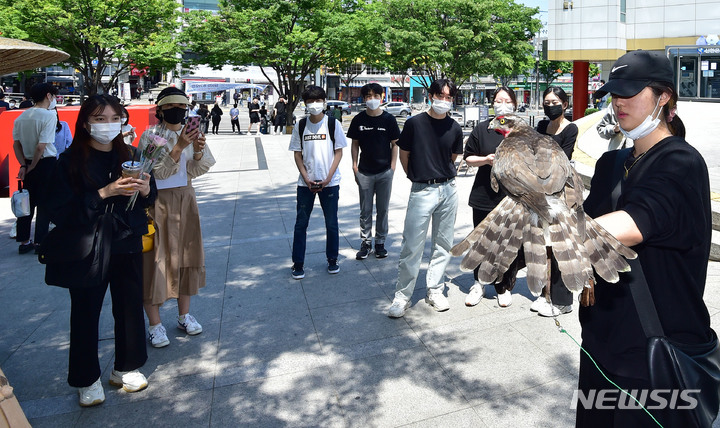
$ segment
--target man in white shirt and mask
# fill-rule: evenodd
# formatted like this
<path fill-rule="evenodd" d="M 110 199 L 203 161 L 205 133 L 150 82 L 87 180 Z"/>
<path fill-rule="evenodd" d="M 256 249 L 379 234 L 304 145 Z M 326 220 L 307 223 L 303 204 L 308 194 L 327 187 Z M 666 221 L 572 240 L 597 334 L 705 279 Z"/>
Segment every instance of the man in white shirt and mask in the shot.
<path fill-rule="evenodd" d="M 39 83 L 32 86 L 29 93 L 34 102 L 34 106 L 21 114 L 15 121 L 13 125 L 13 147 L 15 155 L 20 165 L 20 169 L 17 178 L 23 181 L 23 186 L 30 193 L 30 215 L 18 218 L 16 241 L 20 242 L 19 253 L 24 254 L 36 249 L 35 245 L 41 243 L 48 231 L 49 225 L 49 219 L 45 204 L 47 198 L 45 191 L 55 164 L 57 152 L 54 144 L 57 116 L 53 110 L 56 106 L 56 96 L 59 90 L 49 83 Z M 36 206 L 38 212 L 36 220 L 35 235 L 35 243 L 30 239 L 31 224 Z"/>

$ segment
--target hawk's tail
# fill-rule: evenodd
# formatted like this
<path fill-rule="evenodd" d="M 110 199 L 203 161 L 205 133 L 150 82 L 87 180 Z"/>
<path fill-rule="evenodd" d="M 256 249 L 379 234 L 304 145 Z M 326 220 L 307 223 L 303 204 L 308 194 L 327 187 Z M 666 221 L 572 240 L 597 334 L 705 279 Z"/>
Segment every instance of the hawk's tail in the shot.
<path fill-rule="evenodd" d="M 584 244 L 589 259 L 596 271 L 598 275 L 606 281 L 612 283 L 618 282 L 619 278 L 618 272 L 626 272 L 630 270 L 630 266 L 625 259 L 635 259 L 638 255 L 631 249 L 621 243 L 594 220 L 585 214 L 587 228 L 586 229 L 586 238 Z"/>

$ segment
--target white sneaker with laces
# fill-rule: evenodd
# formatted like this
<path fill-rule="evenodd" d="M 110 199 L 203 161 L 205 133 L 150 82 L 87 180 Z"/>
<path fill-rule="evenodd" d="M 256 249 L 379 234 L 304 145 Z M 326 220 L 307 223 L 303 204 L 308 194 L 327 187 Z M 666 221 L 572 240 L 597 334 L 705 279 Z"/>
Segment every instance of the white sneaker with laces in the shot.
<path fill-rule="evenodd" d="M 399 318 L 403 316 L 410 305 L 410 301 L 396 297 L 395 298 L 388 310 L 388 317 L 395 318 Z"/>
<path fill-rule="evenodd" d="M 465 305 L 469 307 L 475 306 L 481 301 L 484 296 L 484 285 L 476 281 L 474 285 L 471 288 L 465 300 Z"/>
<path fill-rule="evenodd" d="M 572 312 L 572 305 L 568 305 L 564 306 L 560 305 L 552 305 L 548 303 L 538 310 L 538 315 L 545 317 L 550 317 L 557 316 L 571 312 Z"/>
<path fill-rule="evenodd" d="M 202 327 L 193 316 L 188 313 L 183 316 L 178 316 L 178 328 L 184 331 L 190 335 L 196 335 L 202 333 Z"/>
<path fill-rule="evenodd" d="M 531 304 L 530 309 L 533 312 L 539 312 L 540 309 L 550 304 L 548 303 L 547 299 L 543 296 L 540 296 Z"/>
<path fill-rule="evenodd" d="M 497 295 L 498 305 L 501 307 L 507 307 L 511 305 L 512 303 L 512 296 L 510 291 L 509 290 L 505 290 L 504 292 Z"/>
<path fill-rule="evenodd" d="M 441 312 L 446 311 L 450 308 L 447 298 L 443 295 L 441 291 L 428 291 L 425 300 L 426 303 L 433 307 L 436 311 Z"/>
<path fill-rule="evenodd" d="M 146 377 L 137 370 L 127 371 L 126 372 L 113 370 L 110 377 L 109 382 L 112 386 L 122 387 L 125 391 L 130 393 L 140 391 L 146 388 L 148 384 Z"/>
<path fill-rule="evenodd" d="M 159 324 L 155 326 L 150 326 L 148 329 L 148 336 L 152 346 L 156 348 L 164 347 L 169 345 L 169 341 L 167 335 L 166 330 L 162 324 Z"/>
<path fill-rule="evenodd" d="M 92 385 L 85 387 L 78 388 L 79 401 L 79 405 L 83 407 L 88 407 L 97 405 L 102 404 L 105 400 L 105 396 L 100 377 Z"/>

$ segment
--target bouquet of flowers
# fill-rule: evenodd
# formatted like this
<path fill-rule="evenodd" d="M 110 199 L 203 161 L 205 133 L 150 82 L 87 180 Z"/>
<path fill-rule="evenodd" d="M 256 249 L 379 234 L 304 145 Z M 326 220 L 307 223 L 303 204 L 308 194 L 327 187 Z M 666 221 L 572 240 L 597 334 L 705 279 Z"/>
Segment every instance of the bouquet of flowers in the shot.
<path fill-rule="evenodd" d="M 133 164 L 139 163 L 141 165 L 140 169 L 140 173 L 150 173 L 156 163 L 162 159 L 167 152 L 163 148 L 167 145 L 168 141 L 158 130 L 153 129 L 149 136 L 149 141 L 145 146 L 141 152 L 139 161 L 133 161 Z M 126 208 L 126 210 L 133 208 L 138 195 L 137 191 L 130 199 Z"/>

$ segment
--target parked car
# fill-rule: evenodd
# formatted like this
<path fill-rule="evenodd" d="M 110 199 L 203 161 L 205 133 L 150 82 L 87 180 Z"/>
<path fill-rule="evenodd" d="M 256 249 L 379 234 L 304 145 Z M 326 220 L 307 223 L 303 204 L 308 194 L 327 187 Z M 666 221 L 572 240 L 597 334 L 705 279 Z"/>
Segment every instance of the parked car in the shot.
<path fill-rule="evenodd" d="M 406 117 L 412 114 L 412 110 L 409 104 L 402 102 L 386 102 L 388 103 L 381 104 L 380 108 L 386 111 L 395 116 L 399 116 Z"/>
<path fill-rule="evenodd" d="M 350 115 L 351 113 L 351 109 L 350 105 L 346 102 L 344 101 L 328 100 L 326 103 L 329 108 L 333 109 L 337 106 L 342 109 L 342 114 L 345 115 Z"/>
<path fill-rule="evenodd" d="M 454 119 L 461 127 L 464 127 L 464 123 L 465 123 L 463 114 L 461 112 L 455 111 L 450 111 L 449 113 L 450 117 Z"/>

